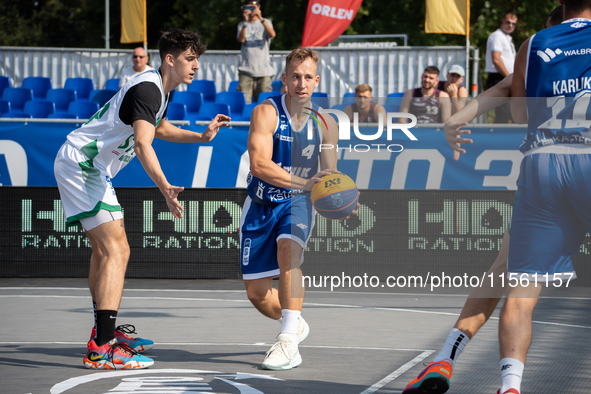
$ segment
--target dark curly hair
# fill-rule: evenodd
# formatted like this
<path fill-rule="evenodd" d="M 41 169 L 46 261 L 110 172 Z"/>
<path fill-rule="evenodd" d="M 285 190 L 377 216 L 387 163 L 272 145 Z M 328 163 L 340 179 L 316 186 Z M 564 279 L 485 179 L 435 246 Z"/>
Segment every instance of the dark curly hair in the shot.
<path fill-rule="evenodd" d="M 194 51 L 197 56 L 202 55 L 206 50 L 206 46 L 201 40 L 199 33 L 180 29 L 171 29 L 164 32 L 161 37 L 158 44 L 160 57 L 162 62 L 167 54 L 172 54 L 176 59 L 181 53 L 190 48 Z"/>

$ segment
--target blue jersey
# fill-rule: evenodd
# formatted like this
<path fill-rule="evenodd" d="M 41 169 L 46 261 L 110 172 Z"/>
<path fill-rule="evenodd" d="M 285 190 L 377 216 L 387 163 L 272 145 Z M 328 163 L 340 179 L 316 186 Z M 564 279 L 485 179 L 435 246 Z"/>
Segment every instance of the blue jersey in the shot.
<path fill-rule="evenodd" d="M 308 135 L 308 129 L 307 124 L 311 121 L 311 117 L 305 121 L 299 131 L 292 130 L 291 118 L 286 109 L 285 102 L 286 95 L 279 97 L 272 97 L 268 99 L 276 108 L 278 116 L 277 126 L 273 134 L 273 148 L 272 161 L 289 173 L 307 180 L 317 173 L 319 168 L 319 153 L 322 140 L 321 130 L 317 122 L 312 121 L 313 134 L 309 140 Z M 254 176 L 249 172 L 247 179 L 247 192 L 253 202 L 264 205 L 274 205 L 289 202 L 292 195 L 305 193 L 309 196 L 309 192 L 274 186 Z M 317 106 L 311 103 L 313 109 L 317 111 Z"/>
<path fill-rule="evenodd" d="M 528 119 L 528 133 L 520 148 L 522 152 L 538 147 L 556 144 L 591 144 L 591 111 L 590 107 L 591 87 L 591 19 L 571 19 L 557 26 L 543 30 L 532 37 L 529 43 L 525 80 L 526 84 Z"/>

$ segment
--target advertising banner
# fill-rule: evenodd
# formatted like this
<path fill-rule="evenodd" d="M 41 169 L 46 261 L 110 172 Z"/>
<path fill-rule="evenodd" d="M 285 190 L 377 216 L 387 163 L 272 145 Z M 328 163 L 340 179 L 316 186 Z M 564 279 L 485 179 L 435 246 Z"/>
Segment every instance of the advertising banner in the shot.
<path fill-rule="evenodd" d="M 309 0 L 304 27 L 302 42 L 302 47 L 317 46 L 326 46 L 337 38 L 344 32 L 354 19 L 362 0 Z"/>
<path fill-rule="evenodd" d="M 359 214 L 343 221 L 332 221 L 318 215 L 308 243 L 302 268 L 308 288 L 355 287 L 397 289 L 407 287 L 409 280 L 423 282 L 418 291 L 432 291 L 431 286 L 448 279 L 465 290 L 478 281 L 495 279 L 485 274 L 502 248 L 503 236 L 511 218 L 514 192 L 503 191 L 366 190 L 361 192 Z M 126 277 L 135 278 L 240 278 L 240 215 L 247 191 L 235 189 L 188 189 L 179 194 L 179 200 L 185 210 L 183 219 L 175 219 L 169 211 L 163 197 L 157 188 L 118 188 L 117 195 L 122 207 L 131 253 Z M 0 187 L 0 214 L 4 219 L 0 243 L 0 277 L 86 277 L 92 249 L 82 229 L 66 227 L 58 190 L 54 187 Z M 591 252 L 591 238 L 586 237 L 574 261 L 578 279 L 570 281 L 569 285 L 591 284 L 591 266 L 587 263 Z"/>
<path fill-rule="evenodd" d="M 525 134 L 524 128 L 472 129 L 473 144 L 466 147 L 467 153 L 456 162 L 441 129 L 416 127 L 410 129 L 417 140 L 411 140 L 399 129 L 394 129 L 389 137 L 386 131 L 376 136 L 376 129 L 359 127 L 361 139 L 353 129 L 348 139 L 338 139 L 338 169 L 351 177 L 360 189 L 503 190 L 515 190 L 522 154 L 517 150 Z M 184 144 L 167 142 L 155 139 L 153 145 L 168 181 L 175 186 L 202 188 L 245 188 L 249 165 L 247 147 L 248 127 L 223 128 L 212 142 L 200 144 Z M 0 123 L 0 184 L 4 186 L 56 186 L 53 165 L 56 154 L 66 137 L 76 126 L 72 124 L 28 123 Z M 114 187 L 153 187 L 153 183 L 137 159 L 131 161 L 113 180 Z M 199 132 L 204 130 L 204 126 L 185 126 Z M 372 140 L 366 140 L 365 136 L 374 136 Z"/>

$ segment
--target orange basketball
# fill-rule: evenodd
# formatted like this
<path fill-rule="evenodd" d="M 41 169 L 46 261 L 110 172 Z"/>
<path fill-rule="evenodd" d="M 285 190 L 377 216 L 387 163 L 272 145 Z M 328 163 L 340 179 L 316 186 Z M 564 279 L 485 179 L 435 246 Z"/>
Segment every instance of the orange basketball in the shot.
<path fill-rule="evenodd" d="M 358 190 L 354 182 L 349 176 L 339 173 L 335 173 L 322 177 L 322 181 L 318 182 L 313 186 L 311 196 L 312 202 L 318 213 L 322 216 L 332 220 L 339 220 L 349 216 L 356 206 L 358 201 Z"/>

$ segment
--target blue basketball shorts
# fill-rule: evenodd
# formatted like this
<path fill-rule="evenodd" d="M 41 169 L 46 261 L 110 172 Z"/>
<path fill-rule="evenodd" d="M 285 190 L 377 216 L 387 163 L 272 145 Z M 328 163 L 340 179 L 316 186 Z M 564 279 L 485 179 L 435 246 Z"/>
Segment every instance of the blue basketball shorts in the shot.
<path fill-rule="evenodd" d="M 517 183 L 518 189 L 515 197 L 511 225 L 508 265 L 508 273 L 527 274 L 531 281 L 538 274 L 538 281 L 542 280 L 539 275 L 549 274 L 550 280 L 577 278 L 570 258 L 578 252 L 586 234 L 591 228 L 591 146 L 562 144 L 544 147 L 527 153 L 521 164 L 520 173 Z"/>
<path fill-rule="evenodd" d="M 315 223 L 316 214 L 309 196 L 294 196 L 287 202 L 271 206 L 258 204 L 252 201 L 248 196 L 242 210 L 240 230 L 241 250 L 241 268 L 244 280 L 250 280 L 276 276 L 280 274 L 277 256 L 277 242 L 284 238 L 290 239 L 297 242 L 304 250 L 308 241 Z M 299 263 L 303 263 L 303 252 Z"/>

